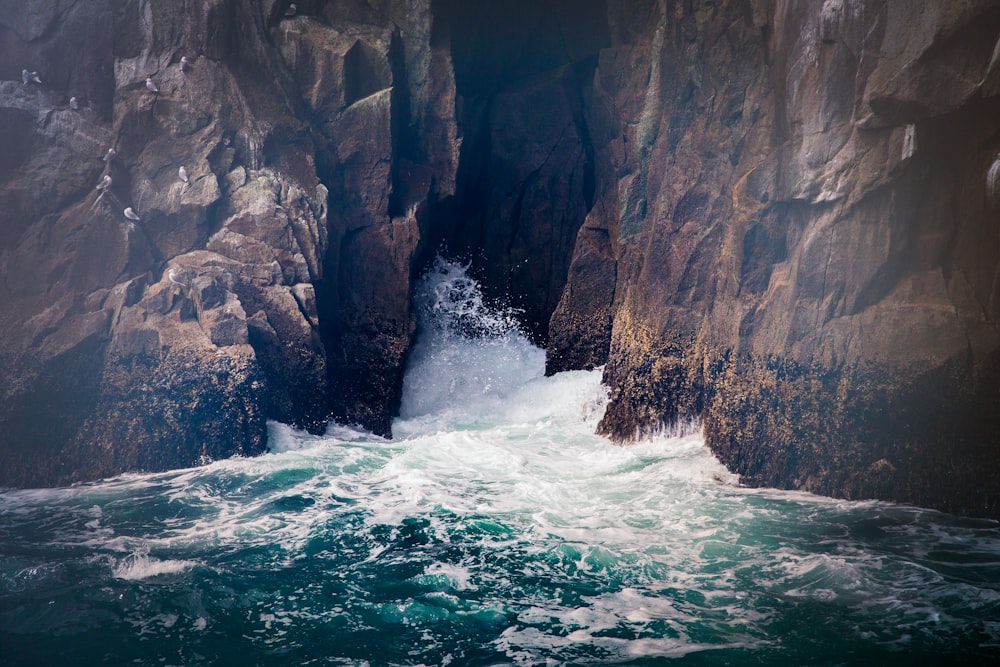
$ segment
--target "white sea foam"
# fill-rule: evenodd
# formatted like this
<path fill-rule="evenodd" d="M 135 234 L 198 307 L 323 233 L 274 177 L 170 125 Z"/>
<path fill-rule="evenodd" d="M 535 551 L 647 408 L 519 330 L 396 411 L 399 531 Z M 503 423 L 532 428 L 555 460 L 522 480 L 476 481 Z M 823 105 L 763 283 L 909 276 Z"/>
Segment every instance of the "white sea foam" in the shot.
<path fill-rule="evenodd" d="M 509 394 L 522 386 L 529 379 L 544 372 L 544 352 L 531 344 L 519 331 L 512 313 L 487 307 L 476 284 L 467 274 L 467 267 L 439 259 L 416 288 L 415 302 L 421 334 L 410 355 L 409 367 L 404 380 L 401 416 L 406 421 L 430 416 L 433 423 L 440 423 L 440 417 L 458 412 L 470 417 L 491 417 Z M 411 433 L 404 422 L 397 426 L 404 433 Z M 452 427 L 462 426 L 461 421 L 453 421 Z M 474 420 L 465 426 L 479 426 Z"/>
<path fill-rule="evenodd" d="M 940 564 L 954 573 L 999 566 L 1000 538 L 994 526 L 936 525 L 933 512 L 869 502 L 856 503 L 793 492 L 746 489 L 709 453 L 700 434 L 688 427 L 621 447 L 593 433 L 608 398 L 598 370 L 543 375 L 544 355 L 513 327 L 508 313 L 491 314 L 460 266 L 441 263 L 421 289 L 421 335 L 405 379 L 403 415 L 393 423 L 393 441 L 334 424 L 320 437 L 277 423 L 268 424 L 271 453 L 258 458 L 217 461 L 203 467 L 150 475 L 132 475 L 67 489 L 0 492 L 0 515 L 10 536 L 31 531 L 64 552 L 96 554 L 102 574 L 117 586 L 165 575 L 195 579 L 205 571 L 219 578 L 258 565 L 286 578 L 306 564 L 323 564 L 298 588 L 256 603 L 253 632 L 277 646 L 299 625 L 338 623 L 367 630 L 377 617 L 388 637 L 398 628 L 422 628 L 424 648 L 454 644 L 435 628 L 463 623 L 494 630 L 490 643 L 511 663 L 586 662 L 589 655 L 676 657 L 708 648 L 757 647 L 775 640 L 764 631 L 789 605 L 822 603 L 832 614 L 864 614 L 915 636 L 946 623 L 961 628 L 963 617 L 945 612 L 957 599 L 977 616 L 1000 612 L 1000 594 L 969 582 L 957 585 L 935 569 Z M 0 584 L 22 595 L 59 580 L 65 567 L 16 561 Z M 197 608 L 153 612 L 137 621 L 152 632 L 183 626 L 197 630 L 217 621 Z M 361 591 L 360 599 L 327 597 L 323 577 L 347 580 Z M 860 641 L 899 641 L 890 631 L 872 634 L 858 623 L 850 629 Z M 396 600 L 379 573 L 401 571 L 405 590 Z M 976 553 L 968 562 L 952 562 L 943 547 Z M 1000 623 L 982 630 L 1000 642 Z"/>
<path fill-rule="evenodd" d="M 113 569 L 113 573 L 116 578 L 127 580 L 139 580 L 161 575 L 176 574 L 195 566 L 195 562 L 187 560 L 161 560 L 149 556 L 149 547 L 144 544 L 135 549 L 116 564 Z"/>

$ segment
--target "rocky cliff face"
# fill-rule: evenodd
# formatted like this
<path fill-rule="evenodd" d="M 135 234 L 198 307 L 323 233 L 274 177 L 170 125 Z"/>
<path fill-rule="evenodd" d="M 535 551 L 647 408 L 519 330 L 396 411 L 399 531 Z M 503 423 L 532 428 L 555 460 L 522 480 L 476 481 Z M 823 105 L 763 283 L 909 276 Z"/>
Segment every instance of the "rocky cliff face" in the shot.
<path fill-rule="evenodd" d="M 185 3 L 105 2 L 3 3 L 3 53 L 0 132 L 7 146 L 0 183 L 4 217 L 0 278 L 2 301 L 4 399 L 0 414 L 4 440 L 1 484 L 52 484 L 136 469 L 162 469 L 216 457 L 264 450 L 266 417 L 320 430 L 337 407 L 330 390 L 343 367 L 329 362 L 364 322 L 359 279 L 336 255 L 352 246 L 354 263 L 379 252 L 385 229 L 412 235 L 413 218 L 393 217 L 385 203 L 393 184 L 378 145 L 391 152 L 389 31 L 362 28 L 338 41 L 327 38 L 320 19 L 283 18 L 284 7 L 272 2 L 217 2 Z M 387 304 L 401 321 L 396 329 L 384 329 L 382 358 L 398 365 L 408 332 L 405 261 L 394 302 Z M 337 311 L 336 341 L 328 345 L 319 319 L 323 308 Z M 343 177 L 365 173 L 364 191 L 355 192 Z M 40 72 L 41 83 L 20 81 L 21 66 Z M 316 291 L 335 295 L 321 304 Z M 365 308 L 388 307 L 373 298 Z"/>
<path fill-rule="evenodd" d="M 700 415 L 710 447 L 746 481 L 844 496 L 896 499 L 975 514 L 1000 515 L 1000 226 L 1000 9 L 995 2 L 801 1 L 570 0 L 501 2 L 345 0 L 263 0 L 3 2 L 0 8 L 0 304 L 0 367 L 6 380 L 0 410 L 0 484 L 51 484 L 263 450 L 268 417 L 320 431 L 330 417 L 388 434 L 414 329 L 409 282 L 439 247 L 469 258 L 488 291 L 522 309 L 527 328 L 548 349 L 548 370 L 604 366 L 613 398 L 600 428 L 620 441 Z M 41 83 L 20 81 L 22 68 L 38 72 Z"/>
<path fill-rule="evenodd" d="M 747 483 L 802 489 L 851 498 L 888 498 L 977 514 L 1000 514 L 1000 337 L 997 324 L 1000 241 L 997 200 L 1000 100 L 1000 7 L 991 2 L 927 3 L 828 1 L 824 2 L 669 3 L 611 6 L 622 26 L 638 14 L 639 33 L 619 33 L 597 67 L 593 113 L 609 120 L 594 136 L 598 178 L 597 199 L 578 238 L 569 284 L 552 322 L 560 321 L 560 348 L 550 347 L 550 367 L 601 361 L 592 333 L 610 329 L 606 376 L 613 398 L 600 428 L 621 440 L 700 414 L 708 444 Z M 595 284 L 615 285 L 596 295 Z"/>

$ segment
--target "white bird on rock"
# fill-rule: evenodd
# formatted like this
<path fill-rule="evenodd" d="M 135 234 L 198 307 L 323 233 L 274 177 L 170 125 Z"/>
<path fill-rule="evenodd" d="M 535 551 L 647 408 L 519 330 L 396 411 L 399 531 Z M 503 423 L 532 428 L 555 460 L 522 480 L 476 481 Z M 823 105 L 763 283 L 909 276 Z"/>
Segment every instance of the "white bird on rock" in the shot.
<path fill-rule="evenodd" d="M 140 217 L 135 213 L 131 206 L 124 209 L 123 214 L 127 219 L 134 221 L 139 221 Z"/>
<path fill-rule="evenodd" d="M 294 17 L 297 13 L 297 7 L 295 3 L 290 3 L 284 14 L 285 17 Z"/>
<path fill-rule="evenodd" d="M 105 174 L 96 186 L 96 190 L 107 190 L 111 186 L 112 182 L 112 178 L 109 174 Z"/>
<path fill-rule="evenodd" d="M 69 100 L 69 105 L 72 110 L 79 110 L 79 104 L 78 100 L 75 96 L 71 96 Z"/>
<path fill-rule="evenodd" d="M 109 162 L 115 158 L 117 154 L 114 148 L 110 148 L 102 159 L 104 162 Z"/>
<path fill-rule="evenodd" d="M 40 84 L 42 83 L 36 71 L 29 71 L 26 69 L 22 69 L 21 77 L 23 85 L 27 85 L 30 83 L 35 83 Z"/>
<path fill-rule="evenodd" d="M 187 287 L 187 284 L 183 282 L 179 279 L 179 274 L 175 268 L 171 267 L 168 271 L 167 275 L 169 280 L 173 283 L 183 287 Z"/>
<path fill-rule="evenodd" d="M 188 183 L 189 179 L 188 174 L 186 169 L 183 165 L 178 168 L 178 178 L 184 183 Z"/>
<path fill-rule="evenodd" d="M 183 72 L 186 72 L 190 65 L 190 61 L 186 56 L 182 56 L 180 60 L 180 67 Z"/>
<path fill-rule="evenodd" d="M 151 92 L 155 93 L 159 93 L 159 89 L 153 81 L 151 77 L 147 77 L 145 83 L 146 88 Z"/>

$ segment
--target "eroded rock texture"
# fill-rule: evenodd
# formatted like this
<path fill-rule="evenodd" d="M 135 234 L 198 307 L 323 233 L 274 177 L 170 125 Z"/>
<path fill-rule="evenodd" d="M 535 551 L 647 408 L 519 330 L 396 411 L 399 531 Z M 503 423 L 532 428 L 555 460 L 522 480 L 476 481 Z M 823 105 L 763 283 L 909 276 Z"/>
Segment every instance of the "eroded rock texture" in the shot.
<path fill-rule="evenodd" d="M 748 483 L 906 501 L 974 514 L 1000 516 L 1000 5 L 989 0 L 913 3 L 903 0 L 480 0 L 302 0 L 291 17 L 285 1 L 0 0 L 0 366 L 5 380 L 0 408 L 0 484 L 53 484 L 134 469 L 158 469 L 263 448 L 268 417 L 320 431 L 330 417 L 388 435 L 412 338 L 411 280 L 440 247 L 467 258 L 490 294 L 522 310 L 527 330 L 548 349 L 548 372 L 602 366 L 613 397 L 600 430 L 621 441 L 700 415 L 710 447 Z M 21 83 L 21 68 L 39 72 L 42 83 Z"/>
<path fill-rule="evenodd" d="M 419 205 L 431 188 L 400 194 L 394 181 L 402 160 L 395 142 L 407 97 L 396 92 L 419 73 L 423 85 L 449 87 L 430 74 L 431 51 L 426 27 L 410 45 L 424 60 L 401 69 L 400 28 L 379 8 L 363 3 L 301 3 L 297 17 L 284 18 L 287 2 L 208 0 L 196 2 L 4 2 L 0 8 L 0 138 L 5 146 L 0 171 L 0 281 L 3 393 L 1 412 L 0 484 L 55 484 L 131 470 L 155 470 L 264 449 L 268 417 L 320 431 L 331 415 L 386 433 L 412 328 L 408 302 L 410 267 L 418 238 Z M 408 26 L 430 21 L 427 7 L 404 15 Z M 43 83 L 21 83 L 21 68 L 37 71 Z"/>
<path fill-rule="evenodd" d="M 569 284 L 554 318 L 562 348 L 550 349 L 550 362 L 595 363 L 593 332 L 610 330 L 606 376 L 613 398 L 600 428 L 622 440 L 701 413 L 708 444 L 746 483 L 802 489 L 851 498 L 887 498 L 976 514 L 1000 515 L 1000 336 L 998 332 L 1000 231 L 995 161 L 1000 147 L 1000 6 L 991 2 L 924 3 L 827 1 L 610 4 L 613 47 L 602 52 L 594 87 L 593 128 L 598 193 L 578 239 Z M 595 294 L 597 283 L 616 286 Z"/>

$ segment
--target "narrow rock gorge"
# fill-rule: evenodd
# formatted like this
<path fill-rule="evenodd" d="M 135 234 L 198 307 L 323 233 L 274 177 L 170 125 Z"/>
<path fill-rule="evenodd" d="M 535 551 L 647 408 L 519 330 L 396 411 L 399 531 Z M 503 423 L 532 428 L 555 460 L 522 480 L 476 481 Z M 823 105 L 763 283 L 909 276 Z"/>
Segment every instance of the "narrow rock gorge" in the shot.
<path fill-rule="evenodd" d="M 268 418 L 320 433 L 331 419 L 389 436 L 415 327 L 410 284 L 441 249 L 468 261 L 488 294 L 520 310 L 527 333 L 547 350 L 547 372 L 603 366 L 612 399 L 599 429 L 622 443 L 700 417 L 709 448 L 748 484 L 800 489 L 841 497 L 897 500 L 970 515 L 1000 517 L 1000 4 L 985 0 L 915 3 L 899 0 L 495 0 L 302 0 L 293 7 L 285 0 L 0 0 L 0 370 L 0 485 L 53 485 L 265 451 Z"/>

